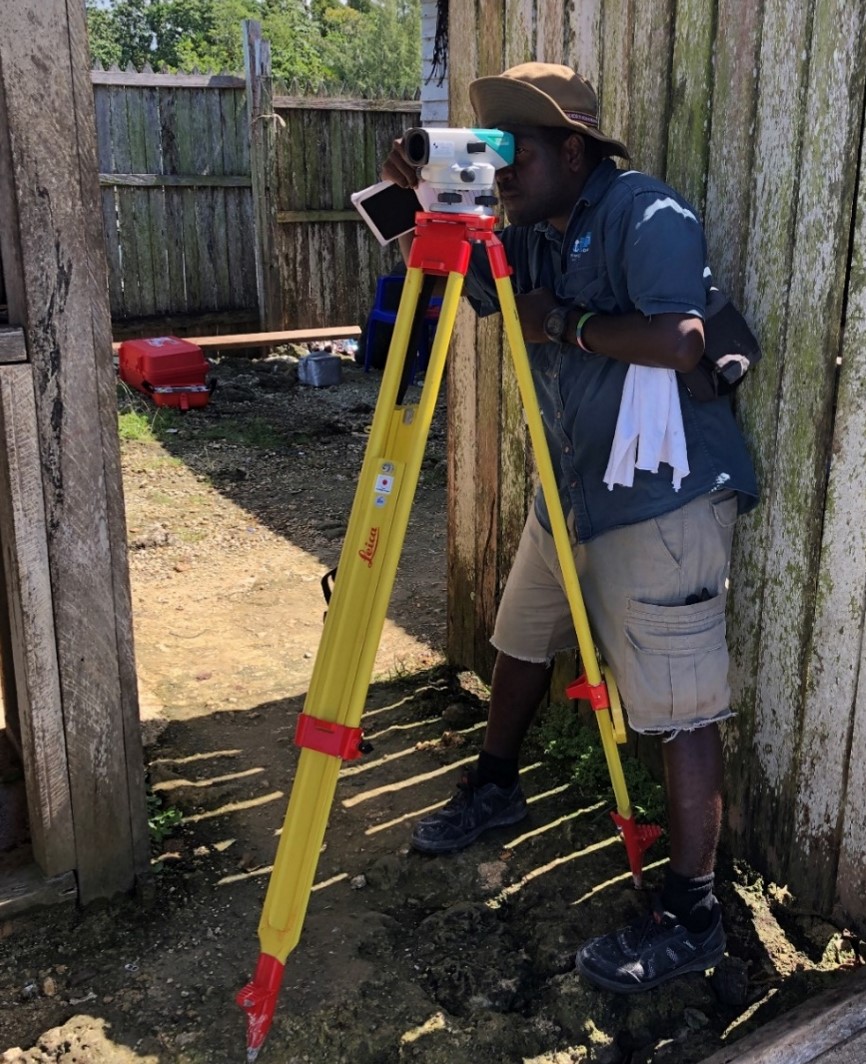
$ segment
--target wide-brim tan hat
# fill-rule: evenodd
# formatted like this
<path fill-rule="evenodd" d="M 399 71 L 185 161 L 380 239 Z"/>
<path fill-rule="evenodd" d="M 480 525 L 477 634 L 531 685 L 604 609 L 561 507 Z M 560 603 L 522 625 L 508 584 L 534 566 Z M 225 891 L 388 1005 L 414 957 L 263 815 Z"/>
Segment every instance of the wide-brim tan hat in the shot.
<path fill-rule="evenodd" d="M 481 125 L 486 128 L 497 128 L 503 125 L 518 125 L 571 128 L 609 147 L 612 154 L 628 158 L 630 153 L 622 142 L 603 134 L 599 129 L 597 96 L 590 83 L 571 69 L 562 65 L 531 62 L 512 67 L 497 76 L 482 77 L 471 82 L 469 88 L 470 100 Z"/>

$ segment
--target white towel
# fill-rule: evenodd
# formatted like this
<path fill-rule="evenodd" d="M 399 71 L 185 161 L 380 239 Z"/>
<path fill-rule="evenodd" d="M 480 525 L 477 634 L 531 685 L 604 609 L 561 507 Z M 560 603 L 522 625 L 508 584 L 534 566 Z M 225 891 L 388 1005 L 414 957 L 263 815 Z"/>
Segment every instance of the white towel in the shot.
<path fill-rule="evenodd" d="M 660 462 L 668 463 L 673 469 L 672 487 L 674 491 L 679 491 L 682 480 L 690 472 L 676 377 L 674 370 L 631 365 L 626 373 L 617 424 L 604 481 L 611 491 L 615 485 L 632 487 L 635 468 L 657 473 Z"/>

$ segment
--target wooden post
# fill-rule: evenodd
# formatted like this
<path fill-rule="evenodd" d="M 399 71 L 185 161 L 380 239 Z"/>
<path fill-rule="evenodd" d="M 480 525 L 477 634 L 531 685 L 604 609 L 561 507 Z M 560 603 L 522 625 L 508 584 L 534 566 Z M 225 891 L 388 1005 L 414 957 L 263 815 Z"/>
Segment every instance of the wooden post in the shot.
<path fill-rule="evenodd" d="M 14 700 L 18 747 L 24 766 L 31 841 L 35 861 L 47 876 L 71 871 L 76 866 L 71 803 L 51 591 L 32 366 L 24 364 L 0 366 L 0 496 L 5 501 L 0 510 L 0 540 L 2 544 L 6 594 L 0 612 L 8 602 L 10 655 L 5 662 L 12 679 L 3 697 Z"/>
<path fill-rule="evenodd" d="M 275 119 L 274 115 L 269 42 L 262 38 L 260 23 L 244 19 L 242 26 L 250 144 L 250 159 L 255 225 L 255 262 L 261 331 L 272 331 L 285 328 L 278 266 L 275 260 L 276 236 L 276 205 L 273 198 L 277 185 L 273 144 Z"/>
<path fill-rule="evenodd" d="M 147 866 L 148 846 L 142 755 L 132 641 L 131 613 L 106 275 L 97 171 L 94 117 L 84 8 L 57 0 L 45 0 L 36 6 L 24 0 L 9 0 L 4 6 L 4 31 L 0 39 L 0 138 L 9 164 L 0 198 L 0 227 L 11 324 L 23 328 L 29 362 L 4 377 L 3 394 L 27 395 L 21 371 L 30 375 L 42 490 L 47 560 L 33 562 L 50 591 L 76 868 L 81 902 L 128 890 Z M 51 694 L 35 692 L 31 712 L 43 713 Z M 4 409 L 5 424 L 20 414 L 15 403 Z M 38 771 L 38 765 L 25 764 L 25 772 Z"/>

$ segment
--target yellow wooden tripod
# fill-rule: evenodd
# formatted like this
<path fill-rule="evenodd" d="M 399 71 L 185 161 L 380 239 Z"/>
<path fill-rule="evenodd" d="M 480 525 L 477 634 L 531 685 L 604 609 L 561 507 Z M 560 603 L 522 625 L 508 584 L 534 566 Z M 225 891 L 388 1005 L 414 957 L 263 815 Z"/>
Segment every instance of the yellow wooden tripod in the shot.
<path fill-rule="evenodd" d="M 361 756 L 364 746 L 360 722 L 402 548 L 473 244 L 483 243 L 487 249 L 563 575 L 585 674 L 566 690 L 571 698 L 588 698 L 596 714 L 618 809 L 613 816 L 622 834 L 636 885 L 640 883 L 643 853 L 661 833 L 656 826 L 635 824 L 617 747 L 625 738 L 625 727 L 613 677 L 600 666 L 592 640 L 522 334 L 503 246 L 494 232 L 494 218 L 468 214 L 420 213 L 383 379 L 311 682 L 294 738 L 301 752 L 258 929 L 261 952 L 253 980 L 236 995 L 248 1018 L 247 1059 L 254 1062 L 270 1026 L 287 956 L 299 940 L 342 761 Z M 448 278 L 421 396 L 416 404 L 401 403 L 414 329 L 426 308 L 420 301 L 424 282 L 439 277 Z"/>

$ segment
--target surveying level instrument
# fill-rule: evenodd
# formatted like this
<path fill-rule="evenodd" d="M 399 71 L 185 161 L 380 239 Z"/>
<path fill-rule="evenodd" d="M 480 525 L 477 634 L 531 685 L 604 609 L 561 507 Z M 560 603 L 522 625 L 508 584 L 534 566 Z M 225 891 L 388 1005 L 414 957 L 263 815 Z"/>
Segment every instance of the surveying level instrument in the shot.
<path fill-rule="evenodd" d="M 442 210 L 418 212 L 406 277 L 360 476 L 307 697 L 294 736 L 301 751 L 258 929 L 261 950 L 253 979 L 235 998 L 248 1014 L 247 1061 L 255 1061 L 271 1024 L 287 957 L 299 940 L 341 764 L 367 752 L 360 722 L 394 581 L 473 244 L 485 245 L 513 360 L 585 672 L 565 690 L 570 698 L 587 699 L 595 711 L 617 807 L 612 816 L 624 840 L 635 885 L 640 886 L 643 854 L 662 832 L 656 825 L 636 825 L 616 744 L 626 740 L 622 710 L 612 674 L 600 665 L 591 635 L 518 315 L 504 248 L 494 230 L 491 202 L 481 202 L 476 213 Z M 403 404 L 421 328 L 433 288 L 439 278 L 447 278 L 435 338 L 418 403 Z M 477 181 L 474 194 L 492 196 L 492 172 L 489 180 Z"/>

